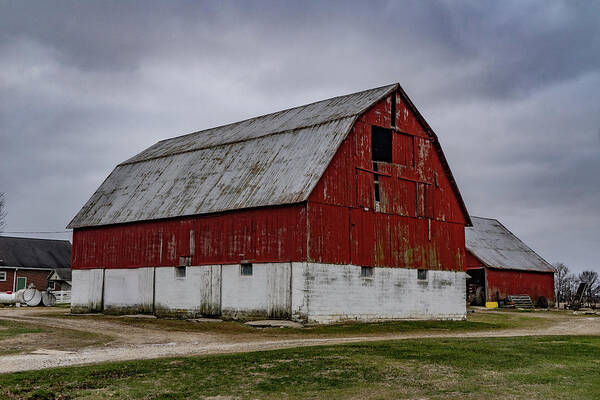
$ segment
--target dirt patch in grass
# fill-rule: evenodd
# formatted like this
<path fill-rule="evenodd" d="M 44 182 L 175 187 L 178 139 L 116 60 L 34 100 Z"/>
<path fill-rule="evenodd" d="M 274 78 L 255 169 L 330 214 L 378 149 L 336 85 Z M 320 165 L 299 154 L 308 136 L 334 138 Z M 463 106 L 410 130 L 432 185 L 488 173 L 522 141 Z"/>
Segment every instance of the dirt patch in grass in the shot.
<path fill-rule="evenodd" d="M 51 328 L 41 325 L 31 324 L 33 323 L 0 320 L 0 356 L 12 354 L 25 353 L 38 350 L 42 347 L 49 349 L 61 351 L 73 351 L 86 347 L 102 345 L 109 342 L 110 338 L 100 334 L 68 329 Z"/>

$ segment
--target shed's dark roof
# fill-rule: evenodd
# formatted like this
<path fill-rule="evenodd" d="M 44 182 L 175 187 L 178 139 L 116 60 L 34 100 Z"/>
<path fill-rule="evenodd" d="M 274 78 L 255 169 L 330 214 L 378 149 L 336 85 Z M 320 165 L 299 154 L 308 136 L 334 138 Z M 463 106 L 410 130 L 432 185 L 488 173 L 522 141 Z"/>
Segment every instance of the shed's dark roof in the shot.
<path fill-rule="evenodd" d="M 239 122 L 161 141 L 117 166 L 69 224 L 68 228 L 76 228 L 213 213 L 248 208 L 298 203 L 306 200 L 324 172 L 358 117 L 379 101 L 396 90 L 401 94 L 432 138 L 469 225 L 469 217 L 451 172 L 435 135 L 398 83 L 329 99 Z"/>
<path fill-rule="evenodd" d="M 488 267 L 494 268 L 544 272 L 554 272 L 553 267 L 499 222 L 498 220 L 494 219 L 471 216 L 473 226 L 465 229 L 466 241 L 466 249 Z"/>
<path fill-rule="evenodd" d="M 43 268 L 61 268 L 70 269 L 71 255 L 71 243 L 66 240 L 55 240 L 24 238 L 0 236 L 0 265 L 12 267 Z"/>

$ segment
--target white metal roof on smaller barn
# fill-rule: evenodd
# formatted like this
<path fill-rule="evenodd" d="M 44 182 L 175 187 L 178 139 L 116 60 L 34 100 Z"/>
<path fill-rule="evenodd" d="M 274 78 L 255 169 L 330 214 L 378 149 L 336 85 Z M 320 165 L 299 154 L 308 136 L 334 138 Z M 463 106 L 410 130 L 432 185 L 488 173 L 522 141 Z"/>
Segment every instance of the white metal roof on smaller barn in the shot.
<path fill-rule="evenodd" d="M 493 268 L 530 271 L 545 272 L 554 272 L 553 267 L 499 222 L 498 220 L 494 219 L 471 216 L 473 226 L 465 228 L 466 248 L 478 259 L 487 266 Z"/>

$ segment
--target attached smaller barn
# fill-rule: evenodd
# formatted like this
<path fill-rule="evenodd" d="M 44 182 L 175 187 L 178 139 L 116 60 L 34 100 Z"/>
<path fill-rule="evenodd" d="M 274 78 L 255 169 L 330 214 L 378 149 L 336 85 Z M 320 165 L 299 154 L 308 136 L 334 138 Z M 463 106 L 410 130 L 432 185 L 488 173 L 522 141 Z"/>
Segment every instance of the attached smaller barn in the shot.
<path fill-rule="evenodd" d="M 14 291 L 28 287 L 33 283 L 37 289 L 44 290 L 54 285 L 51 279 L 55 274 L 58 281 L 64 283 L 62 290 L 70 290 L 70 285 L 63 279 L 67 277 L 70 281 L 71 247 L 71 242 L 64 240 L 54 240 L 0 236 L 0 292 Z M 60 276 L 55 272 L 60 270 Z M 69 289 L 65 289 L 68 285 Z"/>
<path fill-rule="evenodd" d="M 466 239 L 466 268 L 468 276 L 467 289 L 469 298 L 477 305 L 481 305 L 485 302 L 496 302 L 505 299 L 509 296 L 528 295 L 534 303 L 541 307 L 547 304 L 553 304 L 555 300 L 554 287 L 554 270 L 552 266 L 518 238 L 496 219 L 484 218 L 471 216 L 473 227 L 465 227 Z"/>

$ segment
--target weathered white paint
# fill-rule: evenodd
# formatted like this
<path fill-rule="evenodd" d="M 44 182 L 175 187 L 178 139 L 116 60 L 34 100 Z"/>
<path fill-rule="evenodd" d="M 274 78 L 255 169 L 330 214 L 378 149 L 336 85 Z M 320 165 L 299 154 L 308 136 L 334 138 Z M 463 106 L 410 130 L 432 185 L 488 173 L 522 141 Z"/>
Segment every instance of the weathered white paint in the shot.
<path fill-rule="evenodd" d="M 308 263 L 293 263 L 293 271 L 292 318 L 312 322 L 325 323 L 342 320 L 426 319 L 464 319 L 466 315 L 465 290 L 466 280 L 464 272 L 440 271 L 428 271 L 428 279 L 423 281 L 417 280 L 417 270 L 400 268 L 375 268 L 373 276 L 368 278 L 360 276 L 360 267 L 349 265 L 335 265 Z"/>
<path fill-rule="evenodd" d="M 125 312 L 153 312 L 154 276 L 154 268 L 132 268 L 130 269 L 106 269 L 104 277 L 104 311 L 114 312 L 118 313 Z"/>
<path fill-rule="evenodd" d="M 102 311 L 103 285 L 103 281 L 104 269 L 87 269 L 85 270 L 72 270 L 71 308 L 72 312 L 98 312 Z"/>
<path fill-rule="evenodd" d="M 222 314 L 226 317 L 262 317 L 285 318 L 320 323 L 348 320 L 425 319 L 463 319 L 466 314 L 465 291 L 466 277 L 464 272 L 440 271 L 428 271 L 427 280 L 418 280 L 416 269 L 390 268 L 375 268 L 373 277 L 361 277 L 360 266 L 297 262 L 253 264 L 253 276 L 241 276 L 240 264 L 187 267 L 185 278 L 177 278 L 173 267 L 106 270 L 102 287 L 103 270 L 73 270 L 73 308 L 80 311 L 100 311 L 104 302 L 104 309 L 110 312 L 155 312 L 159 315 L 197 316 Z"/>
<path fill-rule="evenodd" d="M 220 304 L 221 296 L 221 265 L 197 266 L 187 267 L 185 278 L 177 278 L 175 274 L 175 268 L 167 267 L 156 267 L 155 300 L 155 310 L 158 315 L 168 315 L 172 314 L 192 316 L 209 315 L 219 315 L 221 308 Z"/>
<path fill-rule="evenodd" d="M 253 276 L 241 276 L 240 265 L 222 265 L 222 313 L 226 316 L 235 317 L 243 315 L 256 316 L 289 317 L 290 309 L 290 285 L 291 263 L 266 263 L 262 264 L 253 264 Z"/>

